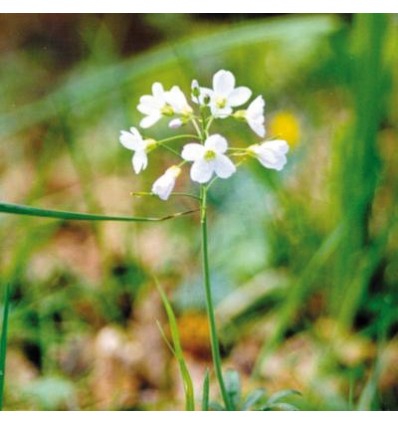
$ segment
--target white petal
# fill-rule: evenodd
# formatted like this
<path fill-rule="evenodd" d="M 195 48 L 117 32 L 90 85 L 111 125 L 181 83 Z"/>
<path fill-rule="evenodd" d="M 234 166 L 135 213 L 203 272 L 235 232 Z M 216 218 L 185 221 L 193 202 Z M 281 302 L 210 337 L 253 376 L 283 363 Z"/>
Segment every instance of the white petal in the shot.
<path fill-rule="evenodd" d="M 158 112 L 159 110 L 159 109 L 155 104 L 155 106 L 147 104 L 141 103 L 137 106 L 137 110 L 143 114 L 147 115 L 151 115 Z"/>
<path fill-rule="evenodd" d="M 189 105 L 184 94 L 178 86 L 173 86 L 171 90 L 169 92 L 165 93 L 165 98 L 167 102 L 173 109 L 175 113 L 182 113 L 187 112 L 192 110 L 192 109 Z"/>
<path fill-rule="evenodd" d="M 160 101 L 164 101 L 165 99 L 165 93 L 162 84 L 158 82 L 154 82 L 152 86 L 152 91 L 153 95 L 156 99 Z"/>
<path fill-rule="evenodd" d="M 228 143 L 226 139 L 220 135 L 219 134 L 215 134 L 210 136 L 206 139 L 206 140 L 204 145 L 206 149 L 210 149 L 215 151 L 220 154 L 222 154 L 226 152 L 228 148 Z"/>
<path fill-rule="evenodd" d="M 226 156 L 224 155 L 217 155 L 216 160 L 215 158 L 214 163 L 215 173 L 216 173 L 218 177 L 225 179 L 225 178 L 229 178 L 236 170 L 236 168 L 232 161 Z"/>
<path fill-rule="evenodd" d="M 163 107 L 164 103 L 157 100 L 154 96 L 148 95 L 143 95 L 145 96 L 141 96 L 139 105 L 137 107 L 138 110 L 142 113 L 149 115 L 153 113 L 158 111 Z"/>
<path fill-rule="evenodd" d="M 130 132 L 128 132 L 123 130 L 122 129 L 121 134 L 119 139 L 121 144 L 126 148 L 133 151 L 138 150 L 143 148 L 144 144 L 142 137 L 136 128 L 132 127 L 131 126 Z"/>
<path fill-rule="evenodd" d="M 199 159 L 203 157 L 205 147 L 197 143 L 191 143 L 184 146 L 181 155 L 184 160 L 189 161 L 194 161 Z"/>
<path fill-rule="evenodd" d="M 213 88 L 217 95 L 218 96 L 223 96 L 227 97 L 233 91 L 235 84 L 235 80 L 234 76 L 230 71 L 220 70 L 214 75 L 213 80 Z"/>
<path fill-rule="evenodd" d="M 161 119 L 162 115 L 160 113 L 158 114 L 154 114 L 143 118 L 140 122 L 140 127 L 143 128 L 149 128 Z"/>
<path fill-rule="evenodd" d="M 192 166 L 190 172 L 191 179 L 196 182 L 200 183 L 204 183 L 208 182 L 211 178 L 213 174 L 214 170 L 214 161 L 207 161 L 203 159 L 198 159 L 200 160 L 195 161 Z"/>
<path fill-rule="evenodd" d="M 226 118 L 231 115 L 233 111 L 231 107 L 227 106 L 221 109 L 220 109 L 213 103 L 210 105 L 212 114 L 215 118 L 219 118 L 223 119 Z"/>
<path fill-rule="evenodd" d="M 133 155 L 132 162 L 135 173 L 138 174 L 143 170 L 145 170 L 147 166 L 148 162 L 147 153 L 143 150 L 139 150 Z"/>
<path fill-rule="evenodd" d="M 261 95 L 257 97 L 250 103 L 250 104 L 246 112 L 249 117 L 254 118 L 258 117 L 259 115 L 263 115 L 264 113 L 265 102 L 262 96 Z"/>
<path fill-rule="evenodd" d="M 260 120 L 249 120 L 247 121 L 250 127 L 258 136 L 263 137 L 265 136 L 266 132 L 265 128 L 263 123 L 264 119 L 262 121 Z"/>
<path fill-rule="evenodd" d="M 239 87 L 235 89 L 234 89 L 228 97 L 228 105 L 234 107 L 242 105 L 248 101 L 252 93 L 250 89 L 246 87 Z"/>

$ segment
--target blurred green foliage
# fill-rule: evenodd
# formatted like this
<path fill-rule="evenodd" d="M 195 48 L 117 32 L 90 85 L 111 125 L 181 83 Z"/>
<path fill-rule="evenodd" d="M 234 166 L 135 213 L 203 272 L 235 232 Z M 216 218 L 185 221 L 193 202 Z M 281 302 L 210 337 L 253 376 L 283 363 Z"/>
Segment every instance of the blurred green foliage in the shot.
<path fill-rule="evenodd" d="M 250 374 L 265 387 L 299 389 L 303 395 L 297 403 L 304 409 L 397 409 L 398 371 L 393 367 L 398 351 L 396 340 L 398 291 L 397 246 L 397 98 L 398 30 L 396 18 L 387 15 L 258 17 L 240 21 L 230 16 L 221 21 L 194 15 L 91 16 L 59 19 L 55 39 L 26 25 L 26 41 L 18 41 L 16 34 L 23 22 L 4 26 L 0 72 L 0 174 L 1 200 L 50 208 L 112 214 L 161 216 L 192 207 L 191 201 L 177 200 L 164 203 L 155 199 L 132 199 L 129 192 L 149 189 L 152 182 L 170 162 L 153 156 L 146 174 L 137 178 L 131 172 L 130 159 L 117 142 L 119 130 L 138 123 L 139 115 L 135 107 L 140 96 L 148 92 L 153 81 L 162 81 L 166 87 L 177 83 L 187 90 L 193 77 L 206 86 L 214 72 L 221 68 L 233 70 L 239 83 L 266 97 L 266 119 L 270 124 L 278 111 L 289 112 L 300 128 L 300 135 L 289 155 L 289 166 L 281 174 L 266 171 L 255 163 L 229 181 L 215 184 L 210 195 L 210 253 L 226 361 L 247 376 L 243 385 L 251 389 Z M 131 374 L 140 382 L 122 391 L 138 393 L 131 400 L 109 395 L 104 405 L 96 390 L 96 366 L 79 361 L 72 348 L 83 338 L 91 351 L 102 330 L 112 325 L 134 340 L 147 314 L 154 329 L 162 314 L 156 302 L 149 314 L 144 308 L 155 290 L 151 276 L 156 274 L 171 292 L 180 317 L 204 308 L 199 279 L 197 220 L 193 217 L 161 224 L 80 224 L 0 215 L 1 283 L 11 287 L 10 348 L 5 407 L 11 409 L 101 408 L 118 409 L 181 408 L 169 363 L 156 384 L 150 372 L 137 371 Z M 243 146 L 256 140 L 250 130 L 237 125 L 227 129 L 221 125 L 216 129 Z M 164 124 L 153 129 L 158 137 L 169 131 Z M 201 365 L 208 360 L 195 357 L 195 350 L 190 361 Z M 157 394 L 154 400 L 143 396 L 153 388 Z M 63 33 L 69 36 L 63 44 L 59 41 Z"/>

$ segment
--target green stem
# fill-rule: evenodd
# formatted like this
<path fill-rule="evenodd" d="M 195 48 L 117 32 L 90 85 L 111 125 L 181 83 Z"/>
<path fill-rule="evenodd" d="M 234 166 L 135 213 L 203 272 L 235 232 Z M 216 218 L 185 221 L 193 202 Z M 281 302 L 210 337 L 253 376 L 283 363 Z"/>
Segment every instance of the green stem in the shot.
<path fill-rule="evenodd" d="M 174 136 L 164 139 L 157 141 L 158 144 L 161 144 L 176 140 L 183 139 L 192 138 L 200 140 L 200 137 L 196 135 L 192 134 L 185 134 L 181 135 L 178 135 Z"/>
<path fill-rule="evenodd" d="M 223 399 L 227 410 L 233 410 L 226 388 L 223 378 L 222 371 L 220 350 L 216 326 L 214 308 L 211 290 L 210 274 L 209 270 L 208 251 L 207 222 L 207 214 L 206 210 L 207 204 L 207 190 L 203 185 L 201 188 L 201 224 L 202 246 L 203 274 L 206 299 L 207 312 L 209 324 L 212 356 L 216 375 L 218 380 L 221 393 Z"/>
<path fill-rule="evenodd" d="M 3 316 L 1 335 L 0 342 L 0 412 L 3 408 L 3 400 L 5 377 L 5 370 L 6 358 L 7 344 L 8 322 L 9 309 L 10 293 L 10 285 L 8 282 L 6 283 L 5 294 Z"/>

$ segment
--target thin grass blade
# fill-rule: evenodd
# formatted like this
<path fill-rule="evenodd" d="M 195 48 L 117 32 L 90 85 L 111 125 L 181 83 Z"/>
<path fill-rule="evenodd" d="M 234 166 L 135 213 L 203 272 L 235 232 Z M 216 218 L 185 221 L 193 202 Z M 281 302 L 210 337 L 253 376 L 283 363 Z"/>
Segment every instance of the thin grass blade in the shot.
<path fill-rule="evenodd" d="M 7 282 L 5 289 L 5 295 L 3 311 L 3 316 L 1 332 L 0 341 L 0 409 L 1 411 L 3 408 L 4 384 L 5 382 L 5 368 L 6 360 L 7 344 L 8 322 L 9 311 L 10 299 L 10 286 Z"/>
<path fill-rule="evenodd" d="M 174 353 L 179 365 L 181 375 L 183 382 L 186 401 L 186 410 L 191 411 L 195 411 L 194 392 L 192 380 L 183 355 L 177 323 L 175 315 L 171 305 L 166 295 L 158 282 L 155 280 L 157 288 L 160 294 L 168 318 L 174 349 Z"/>
<path fill-rule="evenodd" d="M 19 215 L 49 218 L 80 221 L 111 221 L 134 222 L 157 222 L 169 220 L 196 212 L 197 210 L 192 210 L 180 212 L 171 215 L 160 217 L 145 217 L 123 216 L 118 216 L 94 214 L 75 212 L 45 209 L 22 205 L 17 204 L 0 202 L 0 213 L 14 214 Z"/>
<path fill-rule="evenodd" d="M 210 387 L 209 389 L 210 384 L 209 371 L 207 368 L 205 375 L 203 383 L 202 403 L 202 411 L 209 411 L 209 393 Z"/>

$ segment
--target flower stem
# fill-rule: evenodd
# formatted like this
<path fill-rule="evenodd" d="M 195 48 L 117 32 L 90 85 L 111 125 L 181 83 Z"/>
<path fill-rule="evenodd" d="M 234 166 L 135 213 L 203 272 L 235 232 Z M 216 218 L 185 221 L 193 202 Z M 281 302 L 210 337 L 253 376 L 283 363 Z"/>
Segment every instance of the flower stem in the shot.
<path fill-rule="evenodd" d="M 211 348 L 214 367 L 217 379 L 219 383 L 220 391 L 226 407 L 226 410 L 233 410 L 225 385 L 222 373 L 221 359 L 219 343 L 217 333 L 214 309 L 211 288 L 208 254 L 207 218 L 207 214 L 206 210 L 207 206 L 207 188 L 201 185 L 201 224 L 202 246 L 203 275 L 206 299 L 207 312 L 209 324 Z"/>

